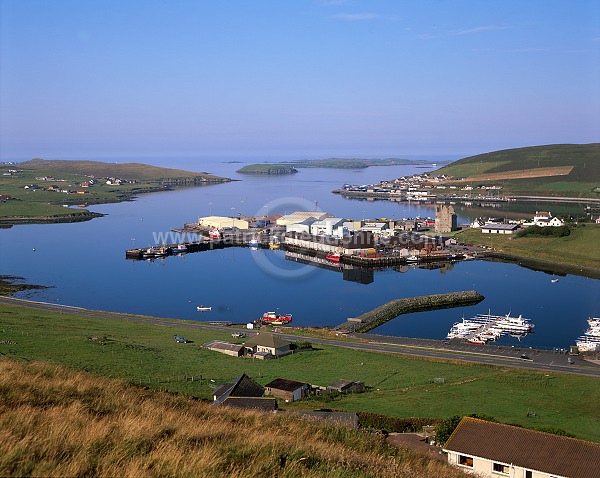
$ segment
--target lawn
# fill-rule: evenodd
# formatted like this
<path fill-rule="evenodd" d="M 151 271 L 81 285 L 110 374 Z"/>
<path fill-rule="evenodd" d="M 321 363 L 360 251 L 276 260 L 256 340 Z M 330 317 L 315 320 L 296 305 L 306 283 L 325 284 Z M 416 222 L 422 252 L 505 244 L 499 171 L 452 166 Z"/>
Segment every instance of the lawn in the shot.
<path fill-rule="evenodd" d="M 0 344 L 0 353 L 14 359 L 28 361 L 36 360 L 60 364 L 110 377 L 123 378 L 132 383 L 207 399 L 211 398 L 214 387 L 245 372 L 263 385 L 275 378 L 282 377 L 308 382 L 314 385 L 327 385 L 340 378 L 362 380 L 369 388 L 370 392 L 338 398 L 332 401 L 318 399 L 282 405 L 286 409 L 327 408 L 368 411 L 401 417 L 417 416 L 446 418 L 455 414 L 488 414 L 504 422 L 526 425 L 561 428 L 579 437 L 600 442 L 600 380 L 570 375 L 524 372 L 516 369 L 436 361 L 385 354 L 355 351 L 331 346 L 318 346 L 316 351 L 299 353 L 276 360 L 265 361 L 231 357 L 197 347 L 210 339 L 233 340 L 229 334 L 197 329 L 186 329 L 183 322 L 164 325 L 131 322 L 118 319 L 103 319 L 41 311 L 20 307 L 0 306 L 0 341 L 17 342 Z M 172 339 L 174 334 L 181 334 L 194 343 L 178 344 Z M 441 378 L 444 383 L 434 383 Z"/>
<path fill-rule="evenodd" d="M 460 232 L 455 235 L 456 240 L 463 243 L 482 244 L 504 253 L 559 263 L 578 265 L 600 268 L 600 226 L 595 224 L 585 224 L 574 228 L 569 236 L 559 238 L 551 237 L 515 237 L 508 235 L 484 234 L 478 229 L 469 229 Z"/>

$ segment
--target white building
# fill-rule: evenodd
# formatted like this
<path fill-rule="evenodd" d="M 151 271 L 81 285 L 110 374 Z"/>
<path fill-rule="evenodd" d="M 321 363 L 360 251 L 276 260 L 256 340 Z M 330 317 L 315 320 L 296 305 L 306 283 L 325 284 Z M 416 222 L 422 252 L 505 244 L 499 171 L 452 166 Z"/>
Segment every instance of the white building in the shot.
<path fill-rule="evenodd" d="M 562 226 L 565 224 L 563 220 L 552 216 L 550 212 L 540 212 L 536 211 L 536 213 L 532 221 L 524 223 L 525 226 L 529 226 L 534 225 L 542 227 L 551 226 L 557 227 Z"/>
<path fill-rule="evenodd" d="M 202 226 L 215 229 L 236 228 L 242 230 L 246 230 L 250 227 L 248 221 L 236 218 L 231 217 L 211 216 L 199 218 L 198 224 Z"/>
<path fill-rule="evenodd" d="M 303 222 L 309 220 L 321 220 L 325 218 L 332 217 L 332 215 L 327 213 L 314 211 L 312 212 L 306 212 L 298 211 L 293 213 L 282 216 L 276 220 L 276 224 L 286 226 L 290 224 L 294 224 Z"/>
<path fill-rule="evenodd" d="M 481 477 L 498 478 L 504 477 L 509 478 L 587 478 L 598 475 L 600 468 L 600 445 L 595 443 L 514 426 L 491 422 L 470 417 L 464 417 L 442 449 L 448 454 L 448 462 L 465 471 Z"/>
<path fill-rule="evenodd" d="M 514 234 L 519 228 L 519 226 L 515 224 L 493 223 L 489 223 L 481 226 L 481 232 L 485 234 Z"/>
<path fill-rule="evenodd" d="M 323 235 L 334 236 L 340 238 L 344 236 L 343 229 L 344 219 L 340 218 L 332 217 L 334 218 L 325 218 L 321 220 L 313 222 L 313 223 L 310 227 L 312 235 Z"/>

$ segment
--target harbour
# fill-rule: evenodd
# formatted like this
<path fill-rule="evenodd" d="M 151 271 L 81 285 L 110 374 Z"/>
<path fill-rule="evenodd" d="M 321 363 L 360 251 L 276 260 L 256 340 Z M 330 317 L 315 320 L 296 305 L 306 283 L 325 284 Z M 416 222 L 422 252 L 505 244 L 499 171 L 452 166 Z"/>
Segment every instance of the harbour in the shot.
<path fill-rule="evenodd" d="M 241 211 L 256 211 L 255 216 L 289 213 L 301 209 L 314 210 L 314 202 L 300 197 L 319 199 L 319 207 L 349 218 L 401 218 L 434 216 L 435 212 L 431 205 L 347 200 L 329 191 L 359 174 L 362 182 L 373 182 L 382 175 L 399 176 L 415 171 L 409 167 L 391 167 L 387 169 L 371 168 L 359 172 L 306 170 L 295 176 L 253 177 L 223 185 L 179 190 L 145 195 L 131 202 L 92 206 L 104 217 L 78 224 L 18 226 L 3 231 L 3 239 L 14 253 L 4 256 L 4 270 L 38 284 L 55 286 L 49 289 L 18 293 L 17 297 L 101 310 L 203 321 L 208 319 L 238 323 L 252 322 L 267 310 L 280 310 L 294 314 L 294 327 L 334 327 L 390 301 L 402 298 L 475 289 L 486 298 L 478 305 L 446 310 L 435 310 L 404 315 L 380 325 L 369 333 L 426 340 L 444 340 L 452 324 L 464 316 L 469 317 L 483 311 L 518 311 L 536 323 L 535 332 L 524 338 L 517 346 L 551 349 L 570 346 L 585 331 L 588 317 L 598 316 L 598 280 L 567 274 L 554 284 L 549 281 L 556 276 L 510 263 L 475 260 L 398 261 L 391 265 L 381 263 L 382 257 L 355 258 L 361 263 L 349 263 L 343 253 L 338 264 L 327 259 L 328 251 L 300 249 L 269 249 L 268 239 L 255 248 L 240 243 L 234 247 L 184 234 L 180 225 L 192 223 L 200 215 L 236 215 Z M 185 244 L 188 248 L 202 253 L 175 253 L 162 257 L 124 260 L 124 251 L 146 249 L 152 245 L 163 245 Z M 236 165 L 215 164 L 214 173 L 236 177 L 230 172 Z M 510 337 L 501 337 L 494 346 L 509 347 L 518 342 Z M 212 305 L 212 311 L 202 314 L 195 309 L 200 304 Z M 274 201 L 273 191 L 282 192 L 287 198 Z M 468 221 L 457 205 L 460 223 Z"/>

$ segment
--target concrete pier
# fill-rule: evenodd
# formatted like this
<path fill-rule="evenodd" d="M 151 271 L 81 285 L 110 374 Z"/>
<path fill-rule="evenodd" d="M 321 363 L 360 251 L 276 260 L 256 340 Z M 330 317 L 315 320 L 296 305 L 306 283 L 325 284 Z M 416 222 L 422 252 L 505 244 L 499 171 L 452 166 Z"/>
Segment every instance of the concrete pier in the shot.
<path fill-rule="evenodd" d="M 373 329 L 382 324 L 400 315 L 417 312 L 465 306 L 477 304 L 485 298 L 475 290 L 442 294 L 438 294 L 393 300 L 355 318 L 350 318 L 342 324 L 335 327 L 334 330 L 345 333 L 363 333 Z"/>

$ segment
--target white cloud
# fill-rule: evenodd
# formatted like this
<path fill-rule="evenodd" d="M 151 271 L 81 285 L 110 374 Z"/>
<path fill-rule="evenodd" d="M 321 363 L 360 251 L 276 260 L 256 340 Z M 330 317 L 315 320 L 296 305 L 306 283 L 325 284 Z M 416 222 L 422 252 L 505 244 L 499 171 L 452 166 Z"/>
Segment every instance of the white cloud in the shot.
<path fill-rule="evenodd" d="M 342 13 L 336 14 L 331 16 L 331 18 L 342 20 L 351 21 L 359 21 L 376 19 L 380 18 L 380 15 L 373 13 Z"/>
<path fill-rule="evenodd" d="M 396 21 L 402 18 L 398 15 L 389 15 L 366 12 L 361 13 L 341 13 L 333 15 L 329 18 L 346 21 L 354 21 L 377 20 L 383 20 Z"/>
<path fill-rule="evenodd" d="M 486 26 L 481 26 L 468 29 L 460 30 L 456 30 L 451 32 L 452 34 L 457 35 L 469 34 L 500 30 L 510 29 L 512 27 L 500 25 L 484 25 Z"/>

